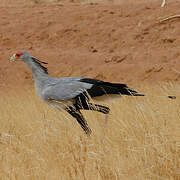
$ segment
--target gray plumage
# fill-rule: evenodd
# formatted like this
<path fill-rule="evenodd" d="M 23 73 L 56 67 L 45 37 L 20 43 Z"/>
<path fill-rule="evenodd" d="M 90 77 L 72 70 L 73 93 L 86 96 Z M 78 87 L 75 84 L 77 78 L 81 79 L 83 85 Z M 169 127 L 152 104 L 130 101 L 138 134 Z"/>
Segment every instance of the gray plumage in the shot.
<path fill-rule="evenodd" d="M 83 78 L 73 78 L 69 77 L 65 78 L 54 78 L 49 76 L 48 73 L 47 68 L 42 65 L 47 63 L 40 61 L 26 52 L 27 51 L 20 51 L 13 55 L 10 59 L 10 61 L 23 61 L 28 67 L 31 71 L 34 79 L 36 92 L 41 98 L 43 100 L 48 104 L 53 107 L 60 110 L 65 110 L 75 118 L 81 126 L 87 135 L 90 135 L 91 131 L 89 127 L 80 110 L 84 109 L 89 110 L 97 111 L 108 115 L 110 108 L 103 106 L 89 103 L 89 97 L 101 96 L 105 94 L 129 95 L 134 96 L 144 96 L 143 94 L 139 94 L 135 91 L 129 88 L 124 84 L 119 84 L 111 83 L 93 79 Z"/>

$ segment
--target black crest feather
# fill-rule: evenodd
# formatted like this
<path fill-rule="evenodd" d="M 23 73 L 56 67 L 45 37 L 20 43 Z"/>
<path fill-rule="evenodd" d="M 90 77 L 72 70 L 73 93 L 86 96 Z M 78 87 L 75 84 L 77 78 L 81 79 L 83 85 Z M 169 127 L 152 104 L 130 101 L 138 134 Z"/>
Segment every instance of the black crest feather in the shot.
<path fill-rule="evenodd" d="M 48 63 L 40 61 L 34 57 L 31 57 L 34 61 L 44 72 L 44 73 L 48 74 L 48 70 L 46 66 L 45 68 L 42 64 L 48 64 Z"/>

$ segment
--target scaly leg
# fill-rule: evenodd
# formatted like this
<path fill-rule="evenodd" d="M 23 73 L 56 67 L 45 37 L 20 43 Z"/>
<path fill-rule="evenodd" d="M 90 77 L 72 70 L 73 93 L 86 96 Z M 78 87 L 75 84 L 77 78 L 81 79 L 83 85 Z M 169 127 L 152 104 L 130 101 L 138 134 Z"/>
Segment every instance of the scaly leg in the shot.
<path fill-rule="evenodd" d="M 72 107 L 68 107 L 66 110 L 69 114 L 75 118 L 76 118 L 76 119 L 81 126 L 82 128 L 89 137 L 91 133 L 91 129 L 89 128 L 87 123 L 80 111 L 75 109 Z"/>

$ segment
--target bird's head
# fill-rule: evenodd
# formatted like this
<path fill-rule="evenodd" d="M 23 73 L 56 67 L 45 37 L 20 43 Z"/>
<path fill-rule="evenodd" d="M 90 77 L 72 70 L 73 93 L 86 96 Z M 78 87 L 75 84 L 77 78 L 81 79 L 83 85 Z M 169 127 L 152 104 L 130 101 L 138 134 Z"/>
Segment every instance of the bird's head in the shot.
<path fill-rule="evenodd" d="M 18 52 L 14 54 L 13 53 L 13 57 L 12 55 L 10 59 L 11 62 L 16 61 L 22 61 L 28 59 L 29 59 L 30 55 L 26 52 L 24 51 L 20 51 Z"/>
<path fill-rule="evenodd" d="M 30 54 L 23 50 L 19 51 L 16 53 L 12 55 L 14 56 L 11 56 L 10 60 L 11 62 L 18 61 L 26 61 L 24 62 L 28 61 L 32 61 L 44 64 L 48 64 L 45 62 L 41 61 L 30 55 Z"/>
<path fill-rule="evenodd" d="M 26 64 L 33 63 L 37 65 L 43 69 L 45 73 L 46 72 L 47 74 L 47 68 L 41 65 L 42 64 L 48 64 L 48 63 L 41 61 L 27 53 L 26 51 L 22 50 L 20 51 L 19 51 L 11 56 L 10 60 L 11 62 L 18 61 L 22 61 L 26 63 Z"/>

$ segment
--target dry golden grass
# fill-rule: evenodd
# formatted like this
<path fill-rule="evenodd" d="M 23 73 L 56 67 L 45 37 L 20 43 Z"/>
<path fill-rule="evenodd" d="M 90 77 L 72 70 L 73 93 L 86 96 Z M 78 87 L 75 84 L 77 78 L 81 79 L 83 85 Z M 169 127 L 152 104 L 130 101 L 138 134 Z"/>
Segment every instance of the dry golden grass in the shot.
<path fill-rule="evenodd" d="M 110 104 L 111 112 L 107 127 L 103 129 L 104 119 L 104 115 L 93 112 L 83 112 L 93 132 L 91 137 L 87 138 L 75 120 L 65 113 L 54 110 L 42 102 L 36 95 L 34 90 L 24 89 L 6 92 L 1 92 L 0 109 L 0 179 L 15 179 L 22 180 L 45 179 L 49 180 L 64 179 L 71 179 L 78 180 L 82 179 L 91 180 L 108 180 L 121 179 L 126 180 L 130 179 L 135 180 L 143 180 L 147 179 L 152 180 L 180 180 L 180 100 L 178 96 L 175 100 L 162 97 L 125 97 L 119 100 L 114 101 Z M 138 88 L 147 94 L 166 95 L 178 95 L 180 91 L 180 86 L 169 84 L 164 85 L 148 86 Z"/>

